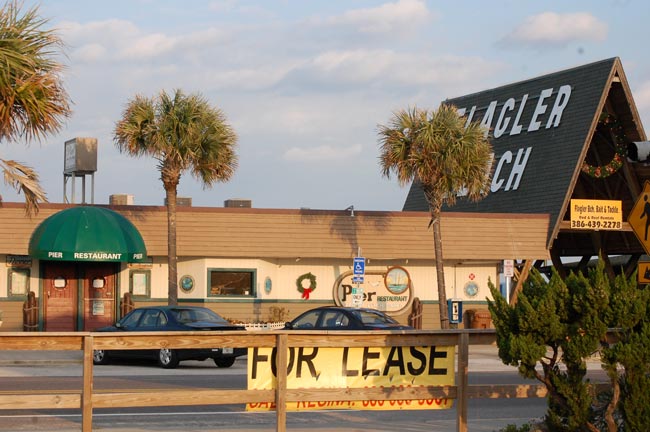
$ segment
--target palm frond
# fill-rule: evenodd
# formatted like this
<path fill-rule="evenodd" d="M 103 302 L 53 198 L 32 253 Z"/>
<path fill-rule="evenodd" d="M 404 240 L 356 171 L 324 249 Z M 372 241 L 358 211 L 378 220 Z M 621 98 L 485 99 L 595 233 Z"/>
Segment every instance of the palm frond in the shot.
<path fill-rule="evenodd" d="M 37 214 L 39 209 L 39 202 L 47 202 L 46 194 L 41 187 L 39 183 L 38 174 L 29 167 L 13 160 L 8 160 L 0 159 L 0 169 L 2 169 L 5 183 L 16 189 L 19 193 L 23 193 L 25 197 L 25 208 L 28 215 Z"/>
<path fill-rule="evenodd" d="M 40 139 L 48 133 L 59 131 L 63 121 L 70 115 L 69 98 L 63 86 L 61 75 L 64 66 L 58 62 L 57 56 L 63 53 L 64 44 L 55 31 L 42 29 L 47 21 L 38 16 L 38 8 L 34 7 L 22 13 L 22 2 L 10 1 L 0 8 L 0 91 L 0 140 Z"/>

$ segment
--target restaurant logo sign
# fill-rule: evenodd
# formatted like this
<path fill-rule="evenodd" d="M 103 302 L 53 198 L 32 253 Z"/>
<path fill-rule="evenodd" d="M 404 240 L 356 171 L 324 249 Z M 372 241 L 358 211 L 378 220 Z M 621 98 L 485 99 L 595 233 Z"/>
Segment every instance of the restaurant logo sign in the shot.
<path fill-rule="evenodd" d="M 364 283 L 358 284 L 353 282 L 354 275 L 352 270 L 345 272 L 338 277 L 334 284 L 333 295 L 335 303 L 339 306 L 371 308 L 394 314 L 400 313 L 410 307 L 413 299 L 413 291 L 410 277 L 406 269 L 396 266 L 383 270 L 365 270 Z M 360 305 L 353 304 L 353 293 L 356 292 L 358 286 L 362 300 Z"/>
<path fill-rule="evenodd" d="M 145 258 L 143 253 L 134 253 L 130 254 L 101 252 L 80 252 L 58 251 L 47 251 L 46 255 L 46 259 L 50 260 L 65 261 L 81 261 L 104 262 L 120 262 L 129 261 L 127 262 L 141 261 Z M 124 258 L 128 256 L 128 260 Z"/>

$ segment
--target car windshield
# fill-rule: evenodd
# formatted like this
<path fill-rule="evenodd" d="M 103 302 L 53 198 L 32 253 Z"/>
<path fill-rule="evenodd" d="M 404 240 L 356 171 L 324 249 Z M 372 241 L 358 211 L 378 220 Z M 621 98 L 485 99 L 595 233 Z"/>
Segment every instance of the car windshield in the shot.
<path fill-rule="evenodd" d="M 395 324 L 398 322 L 386 315 L 378 312 L 366 310 L 357 310 L 353 312 L 361 321 L 365 325 L 380 324 L 384 324 L 388 323 Z"/>
<path fill-rule="evenodd" d="M 228 322 L 226 320 L 214 312 L 208 309 L 175 308 L 170 310 L 170 314 L 174 316 L 175 320 L 181 323 L 185 323 L 208 322 L 224 324 Z"/>

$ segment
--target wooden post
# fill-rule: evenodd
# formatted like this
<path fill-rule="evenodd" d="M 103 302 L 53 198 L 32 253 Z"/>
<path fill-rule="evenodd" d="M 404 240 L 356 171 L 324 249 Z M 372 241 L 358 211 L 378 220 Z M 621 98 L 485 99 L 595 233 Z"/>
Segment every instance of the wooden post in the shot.
<path fill-rule="evenodd" d="M 276 432 L 286 432 L 286 401 L 287 379 L 287 374 L 288 362 L 287 358 L 288 346 L 288 335 L 285 333 L 282 334 L 278 334 L 276 338 L 276 362 L 277 366 L 276 387 L 275 399 L 276 407 Z"/>
<path fill-rule="evenodd" d="M 459 334 L 458 343 L 458 357 L 457 361 L 458 369 L 457 374 L 458 378 L 457 389 L 457 405 L 456 409 L 457 413 L 457 432 L 467 432 L 468 390 L 468 374 L 469 342 L 469 334 L 465 331 Z"/>
<path fill-rule="evenodd" d="M 83 369 L 83 384 L 81 404 L 82 416 L 82 432 L 92 432 L 93 402 L 92 404 L 93 392 L 93 337 L 87 334 L 84 338 Z"/>
<path fill-rule="evenodd" d="M 512 294 L 510 301 L 513 305 L 517 303 L 518 296 L 520 292 L 521 292 L 523 288 L 523 284 L 528 277 L 530 271 L 532 267 L 533 260 L 529 259 L 524 262 L 524 266 L 518 277 L 517 284 Z"/>

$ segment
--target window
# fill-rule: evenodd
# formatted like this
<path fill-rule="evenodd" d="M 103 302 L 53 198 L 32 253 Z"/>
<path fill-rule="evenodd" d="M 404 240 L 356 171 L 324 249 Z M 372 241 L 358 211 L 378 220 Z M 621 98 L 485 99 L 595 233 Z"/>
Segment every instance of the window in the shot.
<path fill-rule="evenodd" d="M 312 329 L 317 327 L 318 321 L 321 314 L 321 310 L 313 310 L 307 312 L 299 318 L 293 323 L 293 329 Z"/>
<path fill-rule="evenodd" d="M 29 282 L 30 280 L 30 269 L 24 268 L 10 268 L 8 272 L 8 294 L 10 297 L 23 296 L 27 296 L 30 290 Z"/>
<path fill-rule="evenodd" d="M 150 270 L 131 270 L 129 279 L 130 283 L 129 291 L 133 297 L 140 298 L 150 298 Z"/>
<path fill-rule="evenodd" d="M 208 292 L 208 296 L 255 296 L 254 289 L 256 285 L 256 274 L 255 270 L 249 269 L 208 269 L 208 279 L 209 283 Z"/>
<path fill-rule="evenodd" d="M 349 321 L 347 317 L 342 313 L 338 311 L 328 311 L 324 313 L 322 325 L 323 328 L 330 329 L 340 327 L 348 327 Z"/>
<path fill-rule="evenodd" d="M 156 309 L 150 309 L 145 311 L 141 320 L 138 327 L 141 328 L 145 327 L 149 328 L 153 328 L 162 326 L 162 325 L 166 324 L 166 319 L 160 311 Z"/>
<path fill-rule="evenodd" d="M 135 309 L 130 313 L 120 320 L 120 327 L 125 328 L 135 328 L 143 313 L 144 309 Z"/>

